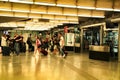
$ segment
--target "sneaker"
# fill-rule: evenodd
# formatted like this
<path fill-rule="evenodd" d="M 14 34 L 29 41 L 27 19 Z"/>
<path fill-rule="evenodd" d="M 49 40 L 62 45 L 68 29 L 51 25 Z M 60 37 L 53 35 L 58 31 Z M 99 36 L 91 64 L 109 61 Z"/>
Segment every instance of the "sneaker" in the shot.
<path fill-rule="evenodd" d="M 63 54 L 63 58 L 65 58 L 65 56 L 67 55 Z"/>

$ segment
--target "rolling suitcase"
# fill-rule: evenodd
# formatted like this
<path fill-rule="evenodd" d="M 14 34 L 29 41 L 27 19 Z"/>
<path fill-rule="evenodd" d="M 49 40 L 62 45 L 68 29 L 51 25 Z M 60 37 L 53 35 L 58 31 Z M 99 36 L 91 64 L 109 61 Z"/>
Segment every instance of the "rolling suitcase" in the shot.
<path fill-rule="evenodd" d="M 41 53 L 45 56 L 49 55 L 48 54 L 48 53 L 45 49 L 41 49 Z"/>

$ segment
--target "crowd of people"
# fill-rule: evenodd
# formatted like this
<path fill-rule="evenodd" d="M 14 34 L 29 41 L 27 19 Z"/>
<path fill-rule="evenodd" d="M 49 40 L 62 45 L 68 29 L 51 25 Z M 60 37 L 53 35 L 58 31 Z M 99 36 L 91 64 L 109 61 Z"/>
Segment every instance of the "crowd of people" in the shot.
<path fill-rule="evenodd" d="M 60 53 L 59 54 L 59 55 L 65 58 L 67 56 L 67 52 L 65 50 L 65 41 L 63 35 L 62 37 L 62 33 L 57 33 L 59 34 L 54 35 L 52 38 L 48 37 L 48 34 L 47 37 L 44 39 L 42 39 L 37 36 L 36 37 L 36 42 L 35 46 L 34 55 L 37 53 L 40 54 L 41 53 L 45 55 L 49 54 L 48 53 L 48 49 L 49 50 L 54 54 Z"/>
<path fill-rule="evenodd" d="M 55 55 L 58 51 L 59 53 L 59 55 L 65 57 L 66 57 L 67 54 L 65 50 L 65 41 L 63 35 L 62 37 L 62 33 L 57 33 L 59 34 L 54 35 L 51 40 L 51 52 L 52 50 Z"/>
<path fill-rule="evenodd" d="M 24 42 L 23 41 L 23 36 L 21 35 L 17 35 L 19 34 L 15 33 L 14 38 L 11 38 L 9 34 L 5 35 L 7 34 L 3 34 L 1 38 L 1 44 L 3 56 L 6 56 L 4 55 L 9 56 L 11 52 L 16 53 L 14 54 L 19 55 L 20 52 L 25 52 L 26 51 L 25 47 L 26 47 Z"/>
<path fill-rule="evenodd" d="M 26 43 L 28 46 L 28 52 L 33 52 L 35 56 L 37 53 L 40 54 L 47 55 L 49 50 L 50 52 L 51 50 L 51 53 L 55 54 L 59 53 L 60 56 L 65 57 L 66 57 L 67 53 L 65 50 L 65 46 L 64 48 L 65 44 L 64 38 L 62 34 L 63 33 L 60 33 L 56 34 L 51 37 L 50 38 L 50 34 L 46 34 L 46 38 L 41 37 L 43 36 L 36 35 L 35 44 L 35 46 L 32 39 L 32 34 L 29 34 L 29 37 L 28 37 L 26 42 L 23 41 L 24 36 L 23 38 L 23 36 L 18 34 L 19 33 L 15 33 L 14 38 L 11 38 L 10 35 L 3 34 L 1 38 L 1 42 L 2 52 L 3 56 L 9 56 L 11 52 L 12 53 L 14 54 L 14 52 L 17 56 L 21 53 L 19 52 L 26 52 Z"/>

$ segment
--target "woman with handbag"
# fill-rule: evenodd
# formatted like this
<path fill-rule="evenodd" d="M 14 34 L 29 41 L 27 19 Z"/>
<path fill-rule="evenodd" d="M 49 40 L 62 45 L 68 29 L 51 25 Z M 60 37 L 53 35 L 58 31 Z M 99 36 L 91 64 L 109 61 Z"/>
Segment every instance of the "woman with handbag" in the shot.
<path fill-rule="evenodd" d="M 39 56 L 41 49 L 41 41 L 40 41 L 38 36 L 36 36 L 36 42 L 35 46 L 34 55 L 38 54 Z"/>

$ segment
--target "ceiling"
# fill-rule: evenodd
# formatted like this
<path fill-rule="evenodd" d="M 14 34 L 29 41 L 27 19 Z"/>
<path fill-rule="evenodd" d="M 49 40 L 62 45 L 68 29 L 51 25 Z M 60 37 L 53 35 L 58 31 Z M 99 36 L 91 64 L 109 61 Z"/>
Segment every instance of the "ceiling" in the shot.
<path fill-rule="evenodd" d="M 11 17 L 7 16 L 9 17 L 5 16 L 7 17 L 4 16 L 0 16 L 0 23 L 10 22 L 15 21 L 20 21 L 28 19 L 26 18 L 21 18 L 15 17 Z"/>
<path fill-rule="evenodd" d="M 57 25 L 61 25 L 65 23 L 71 24 L 70 23 L 78 24 L 79 22 L 83 22 L 89 19 L 90 18 L 104 19 L 106 18 L 114 12 L 120 13 L 120 1 L 118 0 L 0 0 L 0 25 L 1 27 L 15 27 L 24 26 L 26 30 L 40 30 L 49 29 L 55 27 L 57 27 Z M 11 26 L 5 24 L 11 24 Z M 47 23 L 46 20 L 49 20 Z M 12 25 L 13 23 L 15 25 L 13 26 Z M 2 22 L 6 22 L 6 23 L 2 23 Z M 26 20 L 29 19 L 31 20 Z M 22 20 L 24 21 L 21 21 Z"/>

